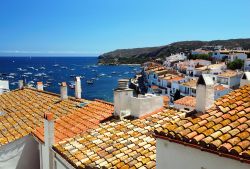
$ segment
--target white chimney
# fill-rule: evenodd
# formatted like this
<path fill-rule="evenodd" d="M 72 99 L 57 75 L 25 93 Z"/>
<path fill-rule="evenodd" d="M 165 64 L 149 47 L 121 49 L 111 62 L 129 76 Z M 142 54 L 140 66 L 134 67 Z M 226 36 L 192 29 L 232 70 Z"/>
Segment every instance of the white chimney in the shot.
<path fill-rule="evenodd" d="M 37 82 L 37 90 L 43 91 L 43 82 Z"/>
<path fill-rule="evenodd" d="M 131 89 L 128 87 L 129 83 L 129 80 L 127 79 L 122 79 L 118 80 L 118 85 L 117 89 L 114 90 L 114 104 L 115 114 L 116 116 L 120 116 L 121 112 L 124 111 L 128 110 L 129 108 L 130 103 L 130 99 L 133 95 L 133 89 Z"/>
<path fill-rule="evenodd" d="M 53 154 L 52 147 L 54 143 L 54 125 L 53 114 L 51 113 L 45 113 L 44 116 L 44 155 L 42 159 L 43 167 L 45 169 L 53 169 L 53 158 L 54 158 Z"/>
<path fill-rule="evenodd" d="M 24 87 L 24 81 L 23 80 L 19 80 L 18 83 L 18 88 L 21 89 Z"/>
<path fill-rule="evenodd" d="M 163 103 L 163 98 L 162 96 L 150 95 L 138 95 L 138 97 L 134 97 L 133 94 L 133 89 L 128 88 L 129 80 L 127 79 L 120 79 L 118 83 L 118 88 L 114 90 L 114 102 L 115 116 L 120 116 L 121 120 L 123 117 L 131 115 L 132 116 L 138 118 L 158 110 L 162 108 L 164 104 Z"/>
<path fill-rule="evenodd" d="M 66 82 L 62 82 L 60 87 L 60 91 L 61 99 L 64 100 L 68 98 L 67 90 L 67 86 Z"/>
<path fill-rule="evenodd" d="M 81 97 L 81 91 L 82 93 L 81 85 L 81 81 L 80 77 L 76 77 L 75 80 L 75 97 L 78 99 L 82 98 Z"/>
<path fill-rule="evenodd" d="M 213 105 L 214 101 L 214 83 L 212 77 L 208 76 L 210 75 L 202 74 L 198 79 L 197 83 L 196 92 L 196 111 L 199 112 L 205 113 L 205 111 L 211 107 Z"/>
<path fill-rule="evenodd" d="M 244 72 L 244 73 L 242 77 L 240 82 L 240 86 L 244 86 L 245 85 L 250 84 L 250 72 Z"/>
<path fill-rule="evenodd" d="M 4 93 L 5 92 L 9 91 L 9 81 L 7 80 L 0 80 L 0 94 Z"/>

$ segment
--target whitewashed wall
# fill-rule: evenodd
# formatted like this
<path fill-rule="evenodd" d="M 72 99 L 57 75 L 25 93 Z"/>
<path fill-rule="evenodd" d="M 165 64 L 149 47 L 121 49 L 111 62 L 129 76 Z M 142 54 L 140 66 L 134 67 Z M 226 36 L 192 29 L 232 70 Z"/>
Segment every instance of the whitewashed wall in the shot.
<path fill-rule="evenodd" d="M 0 169 L 38 169 L 40 164 L 39 159 L 39 151 L 38 144 L 34 139 L 32 136 L 29 135 L 22 138 L 8 144 L 0 147 Z"/>
<path fill-rule="evenodd" d="M 165 140 L 157 138 L 156 141 L 156 168 L 159 169 L 248 169 L 250 168 L 250 164 L 240 162 L 240 161 L 235 160 L 224 157 L 219 156 L 215 154 L 209 153 L 204 151 L 180 144 L 175 143 Z"/>

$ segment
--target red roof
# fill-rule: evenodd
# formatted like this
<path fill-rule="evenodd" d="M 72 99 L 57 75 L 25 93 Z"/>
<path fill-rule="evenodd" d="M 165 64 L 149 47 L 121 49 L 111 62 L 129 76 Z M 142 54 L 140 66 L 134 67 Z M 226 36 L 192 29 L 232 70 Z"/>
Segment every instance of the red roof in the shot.
<path fill-rule="evenodd" d="M 114 109 L 113 105 L 110 103 L 98 100 L 95 100 L 86 105 L 82 108 L 75 111 L 67 115 L 55 120 L 55 143 L 62 140 L 66 138 L 70 138 L 76 135 L 86 131 L 93 128 L 97 127 L 99 123 L 112 116 Z M 36 129 L 33 133 L 37 138 L 43 142 L 44 142 L 44 126 L 43 126 L 36 128 Z"/>

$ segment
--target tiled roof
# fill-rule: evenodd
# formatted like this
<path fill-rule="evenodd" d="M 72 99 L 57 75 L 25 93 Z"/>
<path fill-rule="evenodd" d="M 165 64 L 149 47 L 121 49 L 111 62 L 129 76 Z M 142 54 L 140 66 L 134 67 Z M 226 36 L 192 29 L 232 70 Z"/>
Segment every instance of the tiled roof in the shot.
<path fill-rule="evenodd" d="M 99 127 L 87 133 L 81 134 L 72 139 L 70 139 L 60 142 L 52 148 L 57 152 L 72 165 L 76 168 L 99 168 L 103 167 L 110 168 L 141 168 L 156 168 L 156 150 L 155 139 L 152 135 L 153 130 L 161 125 L 165 122 L 171 119 L 179 118 L 185 114 L 172 109 L 164 109 L 159 112 L 152 114 L 142 119 L 118 121 L 108 122 L 104 124 L 100 124 Z"/>
<path fill-rule="evenodd" d="M 218 91 L 228 89 L 222 85 L 216 85 L 215 87 L 214 85 L 214 90 Z"/>
<path fill-rule="evenodd" d="M 82 99 L 77 99 L 70 97 L 65 100 L 61 100 L 60 95 L 48 92 L 43 91 L 39 91 L 35 89 L 29 88 L 23 88 L 25 89 L 16 90 L 6 93 L 0 95 L 0 112 L 2 112 L 0 115 L 0 146 L 1 146 L 25 136 L 32 132 L 35 128 L 43 125 L 44 117 L 44 113 L 49 112 L 54 112 L 54 119 L 62 117 L 75 112 L 82 108 L 78 107 L 82 104 L 90 103 L 90 101 Z"/>
<path fill-rule="evenodd" d="M 184 85 L 182 86 L 187 86 L 192 88 L 196 88 L 197 80 L 190 80 L 188 81 L 180 84 Z"/>
<path fill-rule="evenodd" d="M 55 120 L 55 143 L 62 140 L 66 138 L 70 138 L 76 135 L 86 131 L 93 128 L 97 127 L 99 123 L 111 117 L 113 112 L 114 112 L 114 107 L 112 104 L 98 100 L 89 103 L 83 107 L 77 110 L 72 113 L 65 116 L 59 118 Z M 36 128 L 36 130 L 32 133 L 43 142 L 44 142 L 44 126 L 43 126 Z"/>
<path fill-rule="evenodd" d="M 176 104 L 188 106 L 195 107 L 196 105 L 196 98 L 191 96 L 186 96 L 182 98 L 175 101 L 174 100 L 174 104 Z"/>
<path fill-rule="evenodd" d="M 231 77 L 241 74 L 241 73 L 231 70 L 228 70 L 224 72 L 218 75 L 218 76 L 223 77 Z"/>
<path fill-rule="evenodd" d="M 194 118 L 189 117 L 182 120 L 171 121 L 166 123 L 155 130 L 155 134 L 159 137 L 194 147 L 228 157 L 229 157 L 250 163 L 250 84 L 234 91 L 218 99 L 213 107 L 209 109 L 206 113 L 198 117 Z"/>

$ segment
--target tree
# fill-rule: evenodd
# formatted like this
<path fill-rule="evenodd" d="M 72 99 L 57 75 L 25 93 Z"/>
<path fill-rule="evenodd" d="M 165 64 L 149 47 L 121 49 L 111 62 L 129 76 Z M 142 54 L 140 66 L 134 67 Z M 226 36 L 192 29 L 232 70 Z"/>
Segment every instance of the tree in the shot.
<path fill-rule="evenodd" d="M 244 63 L 244 61 L 240 59 L 236 59 L 233 61 L 228 63 L 227 66 L 229 69 L 233 70 L 237 69 L 241 69 L 243 67 Z"/>
<path fill-rule="evenodd" d="M 174 101 L 178 100 L 179 98 L 180 100 L 180 91 L 177 89 L 174 95 Z"/>

